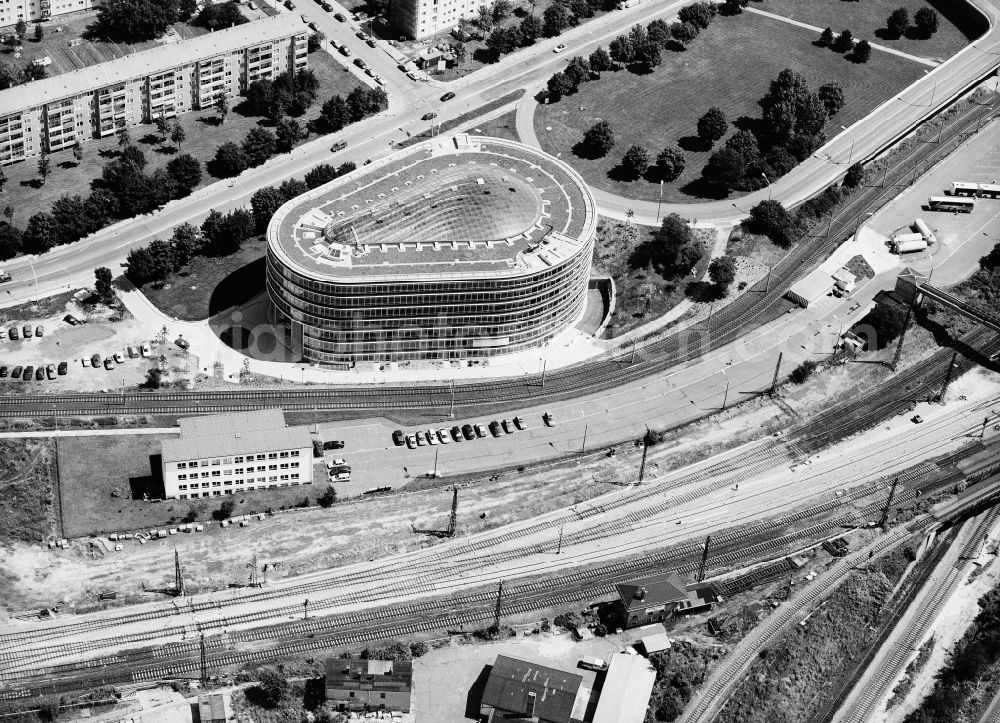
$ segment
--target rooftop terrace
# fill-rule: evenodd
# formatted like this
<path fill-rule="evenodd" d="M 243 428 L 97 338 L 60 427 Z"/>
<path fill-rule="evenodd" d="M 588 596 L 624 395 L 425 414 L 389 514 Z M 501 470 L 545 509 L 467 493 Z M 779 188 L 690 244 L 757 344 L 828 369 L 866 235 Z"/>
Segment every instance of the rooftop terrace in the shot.
<path fill-rule="evenodd" d="M 273 216 L 268 232 L 270 248 L 290 267 L 313 278 L 342 278 L 353 281 L 433 276 L 438 278 L 517 275 L 560 264 L 585 248 L 596 221 L 592 197 L 578 175 L 562 162 L 521 144 L 505 140 L 458 135 L 434 139 L 365 167 L 290 201 Z"/>

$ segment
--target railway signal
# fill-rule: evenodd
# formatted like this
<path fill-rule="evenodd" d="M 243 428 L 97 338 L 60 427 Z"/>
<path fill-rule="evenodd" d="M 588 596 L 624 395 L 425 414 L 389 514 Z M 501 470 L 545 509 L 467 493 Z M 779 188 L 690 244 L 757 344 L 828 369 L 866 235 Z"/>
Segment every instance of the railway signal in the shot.
<path fill-rule="evenodd" d="M 185 589 L 181 565 L 179 559 L 179 553 L 175 547 L 175 596 L 182 597 L 185 595 Z"/>

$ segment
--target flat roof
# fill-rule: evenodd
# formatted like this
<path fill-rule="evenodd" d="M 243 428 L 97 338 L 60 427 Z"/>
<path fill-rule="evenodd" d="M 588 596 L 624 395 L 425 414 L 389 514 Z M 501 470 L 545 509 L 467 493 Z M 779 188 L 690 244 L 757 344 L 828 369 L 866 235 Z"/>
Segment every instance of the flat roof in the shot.
<path fill-rule="evenodd" d="M 312 440 L 307 427 L 286 427 L 282 410 L 268 409 L 228 414 L 182 418 L 178 421 L 181 431 L 179 438 L 164 439 L 161 443 L 162 461 L 166 463 L 196 459 L 251 454 L 277 450 L 311 448 Z"/>
<path fill-rule="evenodd" d="M 514 276 L 560 264 L 588 247 L 597 221 L 593 197 L 580 176 L 566 164 L 534 148 L 512 141 L 459 134 L 432 139 L 360 168 L 289 201 L 274 214 L 268 229 L 269 251 L 286 266 L 310 278 L 351 282 L 416 279 Z"/>
<path fill-rule="evenodd" d="M 129 54 L 106 62 L 16 86 L 0 92 L 0 112 L 6 115 L 99 89 L 104 87 L 164 71 L 250 46 L 305 32 L 306 28 L 297 14 L 281 13 L 275 16 L 255 21 Z"/>
<path fill-rule="evenodd" d="M 645 719 L 646 711 L 653 688 L 656 674 L 647 659 L 640 656 L 623 653 L 616 653 L 611 657 L 608 670 L 594 715 L 591 723 L 642 723 Z"/>
<path fill-rule="evenodd" d="M 498 655 L 490 673 L 482 697 L 482 704 L 504 711 L 521 714 L 527 711 L 529 694 L 534 694 L 534 714 L 536 718 L 557 723 L 565 723 L 570 720 L 583 679 L 578 675 L 502 655 Z"/>

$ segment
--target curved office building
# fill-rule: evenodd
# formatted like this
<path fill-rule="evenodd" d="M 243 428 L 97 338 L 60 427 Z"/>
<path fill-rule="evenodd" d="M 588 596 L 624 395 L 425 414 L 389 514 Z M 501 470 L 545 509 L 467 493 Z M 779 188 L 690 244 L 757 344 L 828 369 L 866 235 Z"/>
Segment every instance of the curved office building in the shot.
<path fill-rule="evenodd" d="M 520 143 L 498 139 L 458 135 L 436 138 L 387 157 L 289 201 L 276 212 L 268 227 L 267 286 L 272 303 L 288 322 L 290 348 L 303 359 L 328 365 L 425 359 L 487 358 L 541 344 L 577 321 L 585 307 L 596 222 L 594 200 L 580 176 L 565 163 Z"/>

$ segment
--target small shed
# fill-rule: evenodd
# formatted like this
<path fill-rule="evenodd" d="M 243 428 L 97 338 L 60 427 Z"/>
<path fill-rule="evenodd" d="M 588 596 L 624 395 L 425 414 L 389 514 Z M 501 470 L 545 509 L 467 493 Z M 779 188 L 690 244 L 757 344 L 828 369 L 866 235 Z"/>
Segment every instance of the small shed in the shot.
<path fill-rule="evenodd" d="M 829 273 L 821 269 L 816 269 L 805 277 L 794 284 L 786 294 L 787 298 L 805 308 L 827 294 L 834 287 L 834 279 Z"/>

